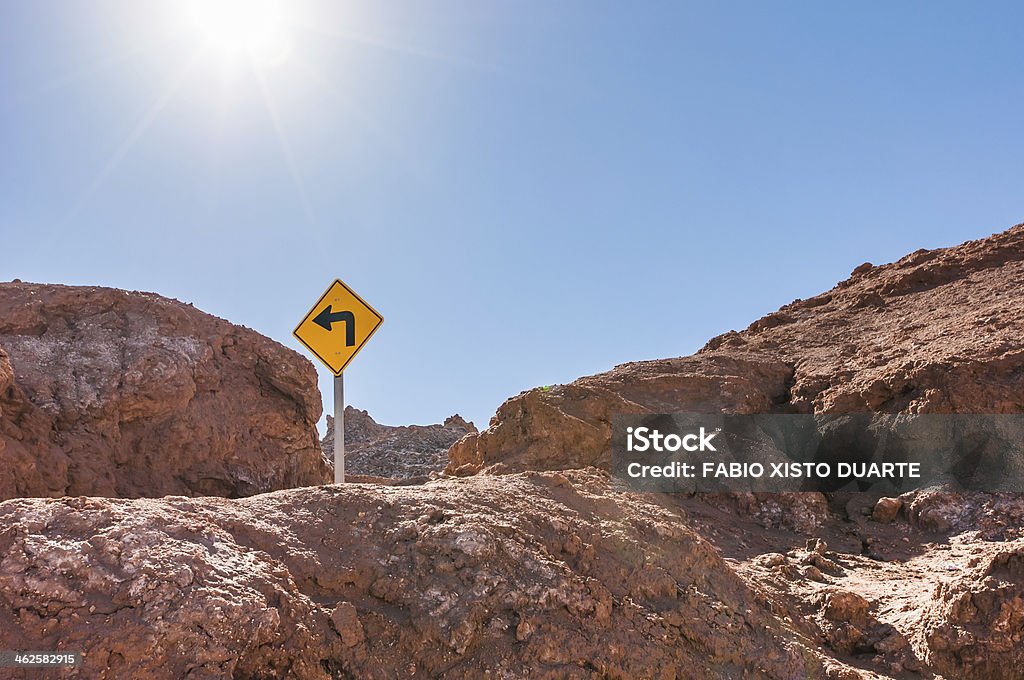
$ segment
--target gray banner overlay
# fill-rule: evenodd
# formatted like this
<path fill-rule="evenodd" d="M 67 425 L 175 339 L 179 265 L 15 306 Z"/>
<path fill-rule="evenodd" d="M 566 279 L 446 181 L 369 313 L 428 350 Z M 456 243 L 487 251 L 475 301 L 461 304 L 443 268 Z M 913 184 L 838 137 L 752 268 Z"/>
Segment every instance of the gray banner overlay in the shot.
<path fill-rule="evenodd" d="M 957 489 L 999 492 L 1024 492 L 1024 415 L 910 414 L 773 414 L 737 415 L 679 413 L 651 415 L 623 415 L 613 417 L 612 476 L 635 491 L 670 492 L 727 492 L 864 491 L 890 495 L 937 484 L 947 484 Z"/>

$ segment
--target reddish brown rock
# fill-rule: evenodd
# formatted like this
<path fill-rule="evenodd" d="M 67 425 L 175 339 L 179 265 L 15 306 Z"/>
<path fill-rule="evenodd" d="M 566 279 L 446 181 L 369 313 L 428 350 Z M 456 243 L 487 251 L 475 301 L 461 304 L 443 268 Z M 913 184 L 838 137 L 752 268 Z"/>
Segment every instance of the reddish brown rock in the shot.
<path fill-rule="evenodd" d="M 25 496 L 93 495 L 131 497 L 172 494 L 237 496 L 328 481 L 329 471 L 321 455 L 315 425 L 322 409 L 313 366 L 298 354 L 260 335 L 159 295 L 98 288 L 12 283 L 0 285 L 0 459 L 11 472 L 0 481 L 0 497 Z"/>
<path fill-rule="evenodd" d="M 962 493 L 939 487 L 933 487 L 928 489 L 907 493 L 902 498 L 908 516 L 912 525 L 923 532 L 958 533 L 974 531 L 983 539 L 996 541 L 1011 540 L 1024 537 L 1024 494 L 1014 493 L 984 493 L 980 492 Z"/>
<path fill-rule="evenodd" d="M 968 568 L 937 588 L 934 602 L 923 623 L 923 638 L 926 644 L 926 658 L 935 669 L 948 677 L 1018 678 L 1024 665 L 1024 541 L 1017 540 L 1004 545 L 972 560 Z"/>
<path fill-rule="evenodd" d="M 876 522 L 887 523 L 894 521 L 898 515 L 902 505 L 902 501 L 898 498 L 880 498 L 876 503 L 872 511 L 872 517 Z"/>
<path fill-rule="evenodd" d="M 473 474 L 491 466 L 493 472 L 573 468 L 594 465 L 606 468 L 610 466 L 611 416 L 620 413 L 662 413 L 684 409 L 696 412 L 756 413 L 774 410 L 786 402 L 793 369 L 782 362 L 757 358 L 736 358 L 724 356 L 699 356 L 624 364 L 607 373 L 583 378 L 570 384 L 530 390 L 503 403 L 487 429 L 480 433 L 468 435 L 450 449 L 448 472 L 457 475 Z"/>
<path fill-rule="evenodd" d="M 51 439 L 52 426 L 49 418 L 28 399 L 15 380 L 13 368 L 5 351 L 0 346 L 0 461 L 4 468 L 4 474 L 0 476 L 0 499 L 21 496 L 53 496 L 62 494 L 67 484 L 69 458 Z"/>

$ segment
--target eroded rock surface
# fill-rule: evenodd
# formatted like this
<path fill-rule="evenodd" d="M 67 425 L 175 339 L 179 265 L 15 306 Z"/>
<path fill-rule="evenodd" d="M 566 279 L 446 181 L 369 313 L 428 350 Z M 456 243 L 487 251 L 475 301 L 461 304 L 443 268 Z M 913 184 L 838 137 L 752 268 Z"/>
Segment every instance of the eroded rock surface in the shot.
<path fill-rule="evenodd" d="M 0 477 L 0 497 L 84 495 L 131 497 L 171 494 L 241 496 L 280 488 L 323 483 L 329 479 L 329 470 L 321 454 L 315 426 L 322 408 L 313 365 L 296 353 L 258 334 L 159 295 L 90 287 L 0 283 L 0 460 L 10 472 Z"/>
<path fill-rule="evenodd" d="M 1021 606 L 1024 575 L 1020 570 L 1024 539 L 986 540 L 978 530 L 926 531 L 901 516 L 892 521 L 879 522 L 867 515 L 849 519 L 836 514 L 822 518 L 810 538 L 783 527 L 769 527 L 749 512 L 717 505 L 701 495 L 675 498 L 687 516 L 687 526 L 714 545 L 751 587 L 772 603 L 772 609 L 792 621 L 801 634 L 818 641 L 820 653 L 841 660 L 847 667 L 836 671 L 839 678 L 1020 679 L 1024 631 Z M 971 511 L 981 525 L 999 525 L 1005 521 L 1003 503 L 991 498 L 989 503 L 976 503 Z"/>
<path fill-rule="evenodd" d="M 951 677 L 960 677 L 968 670 L 973 677 L 1021 677 L 1024 673 L 1024 541 L 1017 540 L 990 551 L 975 555 L 967 561 L 963 572 L 949 582 L 943 583 L 936 588 L 935 599 L 924 622 L 923 638 L 926 645 L 928 660 L 936 670 Z"/>

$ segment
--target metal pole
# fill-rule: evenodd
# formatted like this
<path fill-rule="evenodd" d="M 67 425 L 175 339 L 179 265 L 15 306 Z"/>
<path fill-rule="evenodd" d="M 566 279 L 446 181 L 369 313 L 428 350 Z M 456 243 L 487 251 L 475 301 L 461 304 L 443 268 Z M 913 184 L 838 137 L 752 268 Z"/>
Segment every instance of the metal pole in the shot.
<path fill-rule="evenodd" d="M 335 484 L 343 484 L 345 480 L 345 454 L 344 431 L 344 387 L 343 374 L 336 376 L 334 382 L 334 459 L 335 465 L 334 478 Z"/>

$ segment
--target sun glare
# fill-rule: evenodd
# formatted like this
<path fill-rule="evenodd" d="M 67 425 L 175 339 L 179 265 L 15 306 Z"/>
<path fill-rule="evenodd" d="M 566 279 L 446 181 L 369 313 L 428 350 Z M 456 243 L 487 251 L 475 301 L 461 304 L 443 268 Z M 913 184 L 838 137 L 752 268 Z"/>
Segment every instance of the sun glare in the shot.
<path fill-rule="evenodd" d="M 230 57 L 247 56 L 254 62 L 261 65 L 277 65 L 286 60 L 291 50 L 289 28 L 284 3 L 273 0 L 194 0 L 190 5 L 191 18 L 195 25 L 205 36 L 209 45 Z"/>

